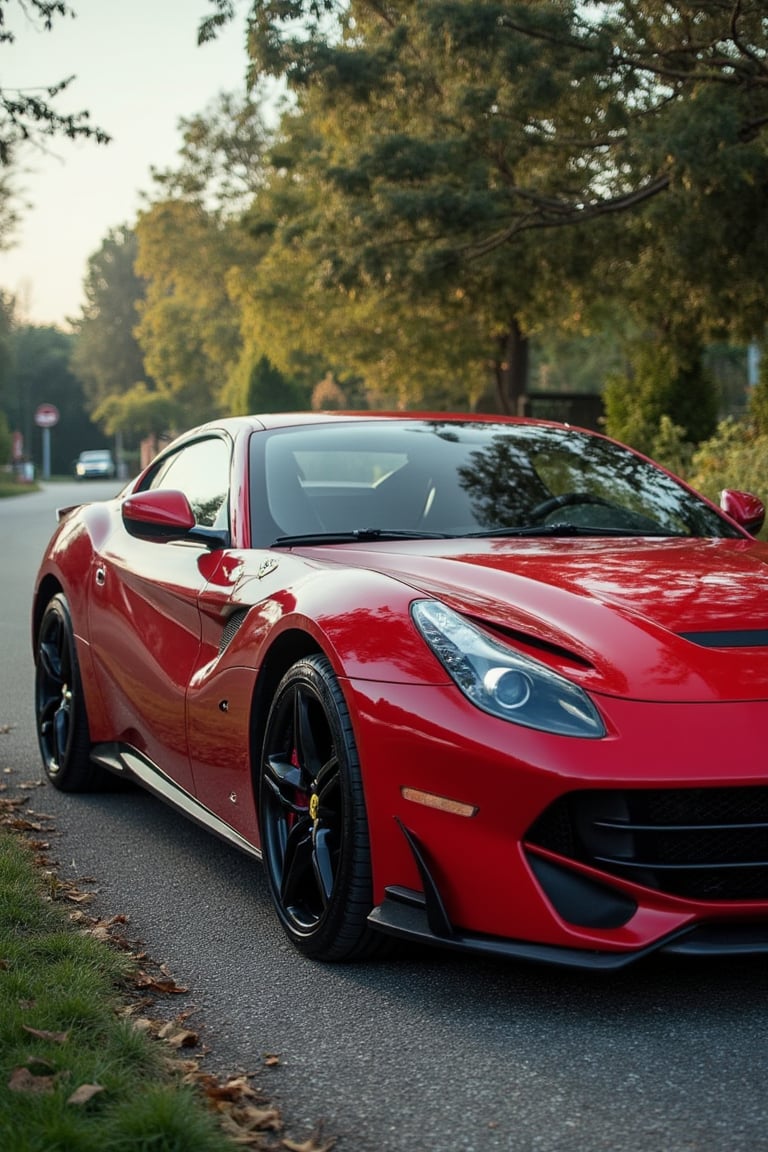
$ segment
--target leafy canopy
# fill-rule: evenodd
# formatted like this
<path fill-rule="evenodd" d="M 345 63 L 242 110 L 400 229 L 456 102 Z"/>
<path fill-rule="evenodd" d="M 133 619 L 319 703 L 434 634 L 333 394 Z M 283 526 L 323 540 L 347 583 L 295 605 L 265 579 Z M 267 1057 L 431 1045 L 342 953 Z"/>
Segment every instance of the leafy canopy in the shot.
<path fill-rule="evenodd" d="M 105 131 L 92 123 L 88 110 L 70 114 L 60 113 L 55 106 L 55 99 L 72 84 L 75 77 L 71 76 L 53 82 L 43 88 L 11 89 L 0 85 L 0 167 L 9 165 L 18 146 L 26 142 L 41 144 L 45 137 L 62 136 L 72 139 L 84 137 L 93 139 L 98 143 L 109 143 L 110 137 Z M 0 0 L 0 44 L 12 45 L 16 37 L 9 25 L 9 9 L 18 8 L 24 17 L 33 19 L 43 30 L 50 31 L 57 18 L 75 18 L 75 11 L 63 0 Z"/>

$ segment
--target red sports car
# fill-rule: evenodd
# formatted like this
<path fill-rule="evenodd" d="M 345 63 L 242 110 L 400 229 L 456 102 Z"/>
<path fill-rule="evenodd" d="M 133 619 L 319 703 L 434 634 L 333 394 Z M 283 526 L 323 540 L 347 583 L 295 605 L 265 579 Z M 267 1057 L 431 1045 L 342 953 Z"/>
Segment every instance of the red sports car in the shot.
<path fill-rule="evenodd" d="M 252 856 L 263 858 L 278 917 L 297 949 L 322 960 L 360 959 L 392 935 L 483 953 L 610 970 L 657 950 L 705 954 L 768 951 L 768 546 L 753 539 L 765 516 L 762 502 L 744 493 L 724 492 L 721 511 L 649 460 L 603 436 L 563 425 L 493 417 L 399 414 L 291 414 L 217 420 L 180 437 L 114 499 L 64 510 L 38 573 L 33 606 L 37 726 L 45 771 L 55 787 L 73 792 L 99 786 L 111 772 L 133 779 Z"/>

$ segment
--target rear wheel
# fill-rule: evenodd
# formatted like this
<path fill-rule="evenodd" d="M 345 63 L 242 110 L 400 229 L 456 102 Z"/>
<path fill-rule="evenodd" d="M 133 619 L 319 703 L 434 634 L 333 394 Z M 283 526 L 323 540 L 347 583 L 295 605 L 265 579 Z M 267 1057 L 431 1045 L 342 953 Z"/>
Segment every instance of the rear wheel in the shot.
<path fill-rule="evenodd" d="M 68 603 L 63 595 L 58 594 L 48 603 L 41 621 L 37 651 L 35 693 L 37 733 L 44 767 L 51 784 L 63 791 L 85 791 L 98 785 L 105 778 L 103 771 L 91 763 L 89 726 L 83 696 L 74 635 Z"/>
<path fill-rule="evenodd" d="M 281 924 L 296 947 L 307 956 L 328 961 L 363 958 L 378 950 L 380 938 L 366 922 L 373 903 L 369 838 L 359 762 L 349 713 L 340 687 L 327 658 L 317 655 L 299 661 L 282 677 L 270 709 L 263 746 L 259 790 L 259 814 L 262 850 L 271 892 Z"/>

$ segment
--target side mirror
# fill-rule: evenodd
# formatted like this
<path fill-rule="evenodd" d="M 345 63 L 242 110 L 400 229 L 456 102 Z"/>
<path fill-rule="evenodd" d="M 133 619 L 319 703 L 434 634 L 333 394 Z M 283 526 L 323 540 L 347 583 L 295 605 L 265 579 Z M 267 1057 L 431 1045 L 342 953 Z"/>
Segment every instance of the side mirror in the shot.
<path fill-rule="evenodd" d="M 210 550 L 230 547 L 230 532 L 198 525 L 188 499 L 181 491 L 156 489 L 137 493 L 129 496 L 123 501 L 121 509 L 123 524 L 130 535 L 143 539 L 164 542 L 187 540 L 201 544 Z"/>
<path fill-rule="evenodd" d="M 137 493 L 127 497 L 122 504 L 122 519 L 127 532 L 131 535 L 139 538 L 166 541 L 184 539 L 195 527 L 195 518 L 186 496 L 181 491 L 156 489 Z"/>
<path fill-rule="evenodd" d="M 752 535 L 756 535 L 763 527 L 766 511 L 764 504 L 760 499 L 749 493 L 726 489 L 721 492 L 720 501 L 720 508 L 733 520 Z"/>

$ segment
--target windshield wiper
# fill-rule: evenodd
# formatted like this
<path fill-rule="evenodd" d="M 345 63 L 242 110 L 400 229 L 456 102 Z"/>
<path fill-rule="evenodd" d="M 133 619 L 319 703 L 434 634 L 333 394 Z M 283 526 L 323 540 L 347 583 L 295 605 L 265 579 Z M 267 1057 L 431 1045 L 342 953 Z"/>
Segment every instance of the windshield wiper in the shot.
<path fill-rule="evenodd" d="M 565 521 L 542 525 L 533 525 L 504 528 L 494 528 L 462 534 L 471 538 L 518 537 L 634 537 L 678 537 L 679 533 L 665 530 L 660 528 L 652 530 L 646 529 L 616 528 L 578 525 Z"/>
<path fill-rule="evenodd" d="M 290 546 L 307 546 L 317 544 L 340 544 L 383 541 L 434 539 L 450 539 L 454 538 L 451 534 L 418 530 L 368 528 L 339 532 L 314 532 L 292 535 L 279 536 L 272 543 L 271 547 Z"/>

